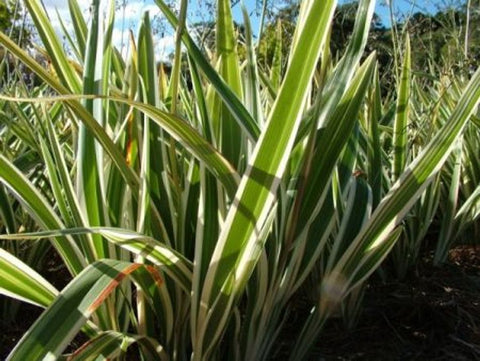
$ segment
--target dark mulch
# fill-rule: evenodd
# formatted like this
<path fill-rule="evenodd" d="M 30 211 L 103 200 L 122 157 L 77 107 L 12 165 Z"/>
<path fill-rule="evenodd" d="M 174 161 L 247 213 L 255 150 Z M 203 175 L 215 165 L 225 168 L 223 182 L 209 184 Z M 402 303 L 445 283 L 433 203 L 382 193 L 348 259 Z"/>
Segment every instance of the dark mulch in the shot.
<path fill-rule="evenodd" d="M 42 309 L 37 307 L 25 304 L 21 304 L 18 309 L 14 322 L 6 322 L 2 317 L 0 320 L 0 360 L 5 360 L 8 354 L 26 331 L 41 313 Z M 0 302 L 4 302 L 7 298 L 0 295 Z"/>
<path fill-rule="evenodd" d="M 374 280 L 368 285 L 365 296 L 363 312 L 356 327 L 348 332 L 337 319 L 329 322 L 321 336 L 311 360 L 322 360 L 429 360 L 433 361 L 454 360 L 460 361 L 480 360 L 480 247 L 462 246 L 450 250 L 449 263 L 437 268 L 432 266 L 431 257 L 424 258 L 415 273 L 402 282 L 382 283 Z"/>

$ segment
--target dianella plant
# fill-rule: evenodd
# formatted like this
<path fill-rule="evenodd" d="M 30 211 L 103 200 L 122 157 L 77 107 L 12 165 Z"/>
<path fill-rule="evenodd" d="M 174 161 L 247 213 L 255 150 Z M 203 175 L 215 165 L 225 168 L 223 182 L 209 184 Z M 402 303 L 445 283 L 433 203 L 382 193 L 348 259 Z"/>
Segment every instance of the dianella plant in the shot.
<path fill-rule="evenodd" d="M 330 32 L 336 0 L 303 0 L 290 49 L 284 52 L 281 31 L 276 32 L 274 61 L 261 67 L 257 61 L 258 49 L 246 9 L 242 34 L 234 26 L 230 0 L 217 0 L 214 49 L 204 53 L 188 30 L 188 1 L 182 0 L 175 12 L 162 0 L 155 2 L 176 33 L 171 72 L 157 64 L 150 15 L 145 12 L 136 35 L 131 34 L 128 55 L 124 56 L 112 43 L 115 1 L 93 0 L 87 22 L 76 0 L 68 1 L 74 32 L 64 32 L 70 50 L 67 54 L 39 0 L 24 0 L 35 26 L 48 67 L 41 64 L 2 33 L 0 44 L 41 80 L 36 89 L 16 87 L 1 95 L 2 114 L 0 159 L 2 247 L 0 251 L 0 290 L 4 295 L 45 308 L 43 313 L 13 349 L 8 360 L 90 360 L 139 358 L 143 360 L 268 360 L 281 351 L 290 360 L 304 360 L 318 338 L 325 321 L 336 314 L 356 314 L 365 282 L 410 227 L 409 214 L 423 201 L 433 210 L 440 169 L 446 162 L 452 168 L 451 182 L 458 178 L 449 154 L 459 160 L 459 144 L 480 99 L 480 72 L 456 86 L 458 91 L 440 111 L 442 116 L 423 145 L 409 152 L 409 108 L 416 109 L 412 99 L 408 37 L 393 118 L 382 101 L 376 56 L 364 52 L 376 2 L 371 0 L 359 0 L 354 30 L 344 54 L 335 62 L 330 55 Z M 40 274 L 40 262 L 32 262 L 16 250 L 19 244 L 35 244 L 39 258 L 55 255 L 69 272 L 68 285 L 59 290 Z M 307 305 L 296 340 L 280 351 L 281 335 L 299 301 Z M 67 354 L 66 348 L 79 332 L 89 341 Z M 471 215 L 452 205 L 444 217 Z M 386 137 L 392 139 L 393 153 L 385 149 Z M 468 194 L 478 194 L 472 177 Z"/>

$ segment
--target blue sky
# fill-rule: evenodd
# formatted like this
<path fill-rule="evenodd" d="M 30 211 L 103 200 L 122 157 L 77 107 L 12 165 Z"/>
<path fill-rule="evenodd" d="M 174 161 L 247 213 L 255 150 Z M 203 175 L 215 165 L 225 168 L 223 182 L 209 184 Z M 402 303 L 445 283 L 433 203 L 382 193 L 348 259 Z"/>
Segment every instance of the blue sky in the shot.
<path fill-rule="evenodd" d="M 391 0 L 393 5 L 394 14 L 400 17 L 404 16 L 405 17 L 414 13 L 419 12 L 430 13 L 434 14 L 437 12 L 438 8 L 447 4 L 457 3 L 461 0 Z M 376 12 L 382 19 L 383 24 L 388 27 L 390 24 L 390 19 L 389 8 L 386 4 L 387 0 L 377 0 L 376 8 Z M 234 7 L 234 14 L 236 21 L 243 22 L 243 20 L 240 9 L 238 5 Z M 255 0 L 244 0 L 246 7 L 250 9 L 253 9 L 255 5 Z M 258 27 L 258 20 L 254 15 L 251 19 L 254 28 Z M 339 5 L 353 1 L 351 0 L 339 0 Z M 194 5 L 199 0 L 190 2 Z"/>
<path fill-rule="evenodd" d="M 394 13 L 399 16 L 407 16 L 410 14 L 417 12 L 436 13 L 438 7 L 444 4 L 455 2 L 460 0 L 391 0 L 393 5 Z M 389 26 L 390 22 L 389 8 L 386 4 L 386 0 L 377 0 L 376 8 L 376 12 L 382 19 L 384 25 Z M 234 7 L 234 12 L 236 20 L 241 22 L 242 18 L 239 6 Z M 250 9 L 254 8 L 255 0 L 244 0 L 245 5 Z M 254 26 L 258 24 L 257 19 L 253 16 L 252 21 Z M 339 4 L 351 2 L 351 0 L 339 0 Z M 197 2 L 194 0 L 192 4 Z"/>
<path fill-rule="evenodd" d="M 125 8 L 116 15 L 117 19 L 114 31 L 114 42 L 118 47 L 122 39 L 127 39 L 127 33 L 131 28 L 136 34 L 136 27 L 144 11 L 148 10 L 151 16 L 161 16 L 159 9 L 153 2 L 153 0 L 128 0 Z M 398 15 L 402 14 L 406 15 L 420 11 L 436 13 L 438 4 L 459 0 L 391 0 L 395 11 Z M 67 29 L 72 30 L 71 24 L 69 20 L 68 2 L 64 0 L 43 0 L 45 6 L 54 27 L 60 32 L 60 22 L 56 14 L 56 9 L 66 25 Z M 159 58 L 165 58 L 171 50 L 173 46 L 173 34 L 156 34 L 155 42 Z M 211 14 L 201 7 L 202 0 L 191 0 L 189 3 L 190 14 L 200 13 L 206 21 L 213 14 Z M 388 8 L 385 4 L 386 0 L 377 0 L 376 12 L 380 15 L 385 26 L 389 26 L 390 22 Z M 255 32 L 258 30 L 259 18 L 255 13 L 255 0 L 243 0 L 247 8 L 252 15 L 251 18 L 252 26 Z M 243 20 L 239 4 L 233 8 L 235 20 L 241 23 Z M 77 0 L 80 5 L 86 9 L 91 1 L 85 0 Z M 340 5 L 350 0 L 339 0 Z M 122 18 L 126 20 L 122 23 Z M 126 24 L 123 28 L 121 24 Z"/>
<path fill-rule="evenodd" d="M 441 6 L 446 1 L 438 0 L 393 0 L 394 13 L 400 16 L 407 16 L 417 12 L 431 13 L 434 14 L 437 12 L 439 6 Z M 376 12 L 382 19 L 383 24 L 386 26 L 390 26 L 390 19 L 389 8 L 384 0 L 381 1 L 377 0 Z"/>

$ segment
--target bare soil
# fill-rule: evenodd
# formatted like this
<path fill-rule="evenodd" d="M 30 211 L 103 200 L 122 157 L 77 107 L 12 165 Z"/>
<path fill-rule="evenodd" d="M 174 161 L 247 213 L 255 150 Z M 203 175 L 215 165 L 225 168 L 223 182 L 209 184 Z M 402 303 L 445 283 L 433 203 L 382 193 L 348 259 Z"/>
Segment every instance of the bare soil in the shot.
<path fill-rule="evenodd" d="M 326 327 L 310 360 L 349 360 L 381 361 L 392 360 L 424 360 L 439 361 L 448 360 L 463 361 L 480 360 L 480 246 L 458 246 L 449 252 L 449 263 L 437 268 L 432 265 L 431 256 L 426 256 L 418 266 L 417 270 L 405 280 L 401 282 L 384 283 L 373 280 L 367 287 L 362 315 L 356 327 L 352 331 L 345 330 L 340 320 L 332 320 Z"/>

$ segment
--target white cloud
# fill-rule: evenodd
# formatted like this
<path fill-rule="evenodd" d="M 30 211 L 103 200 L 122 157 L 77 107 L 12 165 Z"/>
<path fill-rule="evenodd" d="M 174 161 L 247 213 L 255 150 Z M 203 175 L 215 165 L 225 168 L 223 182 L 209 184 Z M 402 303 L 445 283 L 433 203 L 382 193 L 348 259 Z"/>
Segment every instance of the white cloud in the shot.
<path fill-rule="evenodd" d="M 112 37 L 113 44 L 126 56 L 129 50 L 130 44 L 130 37 L 129 32 L 131 28 L 136 42 L 137 40 L 137 33 L 143 14 L 148 11 L 151 19 L 163 16 L 159 8 L 149 0 L 133 0 L 126 3 L 125 7 L 120 7 L 115 15 L 115 22 Z M 73 27 L 67 0 L 43 0 L 44 6 L 53 27 L 61 40 L 64 35 L 61 25 L 62 22 L 71 36 L 74 36 Z M 157 60 L 167 60 L 169 54 L 174 50 L 174 36 L 171 34 L 155 34 L 153 38 Z M 78 0 L 78 3 L 88 24 L 89 20 L 89 0 Z"/>
<path fill-rule="evenodd" d="M 169 35 L 163 36 L 157 34 L 153 36 L 154 49 L 157 61 L 168 61 L 168 55 L 174 50 L 175 39 L 173 35 Z M 114 28 L 112 35 L 112 42 L 120 51 L 125 58 L 130 50 L 130 33 L 129 29 L 123 29 L 116 27 L 118 28 Z M 134 38 L 136 44 L 137 42 L 137 36 L 134 31 Z"/>
<path fill-rule="evenodd" d="M 171 36 L 165 36 L 161 38 L 155 39 L 154 39 L 157 58 L 157 60 L 165 61 L 168 60 L 168 55 L 173 52 L 175 45 L 175 38 L 172 34 Z"/>
<path fill-rule="evenodd" d="M 134 35 L 135 43 L 137 40 L 137 35 L 138 27 L 145 12 L 148 12 L 151 20 L 157 17 L 162 17 L 163 15 L 157 5 L 148 2 L 137 0 L 128 3 L 125 7 L 120 9 L 116 15 L 116 22 L 113 35 L 113 44 L 119 48 L 121 45 L 123 36 L 123 49 L 120 50 L 124 56 L 128 53 L 130 45 L 130 40 L 129 29 L 132 29 Z M 155 49 L 155 54 L 158 61 L 164 61 L 168 60 L 168 55 L 174 50 L 174 37 L 172 34 L 158 33 L 153 34 L 153 41 Z M 123 25 L 125 28 L 121 29 Z"/>
<path fill-rule="evenodd" d="M 140 21 L 145 11 L 149 11 L 151 19 L 155 16 L 162 16 L 160 9 L 156 5 L 149 3 L 148 4 L 143 1 L 133 1 L 127 3 L 125 7 L 120 8 L 117 14 L 117 21 L 122 23 L 123 19 L 127 24 L 131 23 L 136 24 Z"/>

